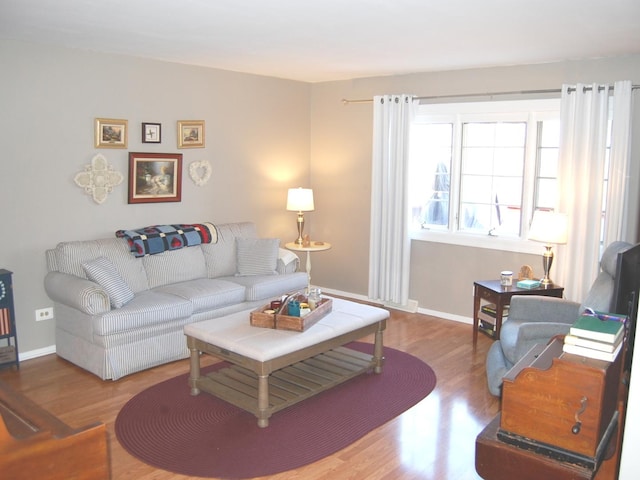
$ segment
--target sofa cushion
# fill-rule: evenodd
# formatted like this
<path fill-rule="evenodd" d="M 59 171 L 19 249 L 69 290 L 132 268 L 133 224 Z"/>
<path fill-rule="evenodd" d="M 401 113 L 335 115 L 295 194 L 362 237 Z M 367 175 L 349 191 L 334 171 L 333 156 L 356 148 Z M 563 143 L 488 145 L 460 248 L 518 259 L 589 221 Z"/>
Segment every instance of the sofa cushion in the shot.
<path fill-rule="evenodd" d="M 82 264 L 100 257 L 105 257 L 111 261 L 120 275 L 134 293 L 149 289 L 146 273 L 143 266 L 142 259 L 135 258 L 130 252 L 126 240 L 117 238 L 95 240 L 64 242 L 59 243 L 55 249 L 50 250 L 51 255 L 47 255 L 53 263 L 54 270 L 83 278 L 87 277 Z"/>
<path fill-rule="evenodd" d="M 250 222 L 242 222 L 238 223 L 231 223 L 216 225 L 218 236 L 218 243 L 202 244 L 201 248 L 205 257 L 207 267 L 208 277 L 213 278 L 235 275 L 237 271 L 237 255 L 236 238 L 257 238 L 257 232 L 254 224 Z"/>
<path fill-rule="evenodd" d="M 207 277 L 207 272 L 204 257 L 200 246 L 181 248 L 180 250 L 169 251 L 144 257 L 143 260 L 150 288 Z"/>
<path fill-rule="evenodd" d="M 88 279 L 102 286 L 109 296 L 110 301 L 112 308 L 119 308 L 134 298 L 134 293 L 122 278 L 111 261 L 104 257 L 98 257 L 98 258 L 82 264 L 87 275 Z"/>
<path fill-rule="evenodd" d="M 101 255 L 98 243 L 95 241 L 72 241 L 70 242 L 62 242 L 57 245 L 55 249 L 56 257 L 56 265 L 60 272 L 65 273 L 87 279 L 82 263 L 93 260 Z"/>
<path fill-rule="evenodd" d="M 306 272 L 297 272 L 286 276 L 280 275 L 264 275 L 242 276 L 227 277 L 223 279 L 243 285 L 246 289 L 245 296 L 245 300 L 249 302 L 277 297 L 285 293 L 290 293 L 298 291 L 303 291 L 308 285 L 308 277 Z"/>
<path fill-rule="evenodd" d="M 276 271 L 279 251 L 279 239 L 271 238 L 237 238 L 237 273 L 239 276 L 254 275 L 274 275 L 278 272 Z"/>
<path fill-rule="evenodd" d="M 188 301 L 174 295 L 153 291 L 145 291 L 137 295 L 129 302 L 121 308 L 112 310 L 100 316 L 92 316 L 93 330 L 95 335 L 108 335 L 128 331 L 132 331 L 141 327 L 162 324 L 173 320 L 189 318 L 193 312 L 192 304 Z"/>
<path fill-rule="evenodd" d="M 205 278 L 176 283 L 156 288 L 154 291 L 175 295 L 192 303 L 194 313 L 215 309 L 243 302 L 245 299 L 245 287 L 237 283 L 216 279 Z"/>

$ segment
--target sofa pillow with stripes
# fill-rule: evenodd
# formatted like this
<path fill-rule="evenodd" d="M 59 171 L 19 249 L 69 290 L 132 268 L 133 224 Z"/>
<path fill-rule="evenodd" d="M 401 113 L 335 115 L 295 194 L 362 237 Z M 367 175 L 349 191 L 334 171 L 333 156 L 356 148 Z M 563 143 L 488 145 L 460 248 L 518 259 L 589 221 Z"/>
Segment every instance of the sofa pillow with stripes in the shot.
<path fill-rule="evenodd" d="M 112 308 L 119 308 L 134 298 L 134 293 L 120 275 L 111 261 L 104 257 L 99 257 L 91 261 L 82 264 L 88 279 L 100 285 L 107 292 Z"/>
<path fill-rule="evenodd" d="M 279 250 L 279 239 L 275 238 L 271 239 L 247 238 L 237 238 L 237 276 L 278 274 L 276 270 Z"/>

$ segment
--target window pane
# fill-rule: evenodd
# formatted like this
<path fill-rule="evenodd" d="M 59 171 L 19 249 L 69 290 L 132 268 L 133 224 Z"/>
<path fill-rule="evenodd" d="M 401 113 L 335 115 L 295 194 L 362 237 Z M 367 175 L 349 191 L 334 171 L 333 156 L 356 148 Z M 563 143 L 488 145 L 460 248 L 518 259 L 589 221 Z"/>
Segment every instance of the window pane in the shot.
<path fill-rule="evenodd" d="M 472 146 L 478 147 L 485 146 L 494 146 L 495 130 L 495 123 L 467 123 L 464 125 L 463 140 L 463 144 L 465 147 Z"/>
<path fill-rule="evenodd" d="M 498 123 L 496 126 L 496 132 L 495 145 L 502 147 L 511 147 L 524 145 L 526 132 L 526 124 L 522 123 Z"/>
<path fill-rule="evenodd" d="M 501 177 L 496 177 L 494 181 L 494 198 L 498 198 L 498 203 L 519 208 L 522 200 L 522 178 L 520 177 L 515 178 Z"/>
<path fill-rule="evenodd" d="M 526 137 L 526 123 L 521 122 L 497 123 L 463 123 L 463 135 L 461 185 L 461 206 L 459 218 L 459 229 L 467 231 L 488 232 L 512 235 L 518 235 L 520 230 L 520 215 L 521 211 Z"/>
<path fill-rule="evenodd" d="M 486 176 L 465 175 L 462 177 L 461 198 L 462 202 L 491 203 L 493 190 L 492 185 L 492 177 Z"/>
<path fill-rule="evenodd" d="M 491 219 L 491 206 L 465 203 L 461 203 L 461 209 L 459 223 L 459 229 L 462 231 L 475 231 L 481 233 L 486 233 L 488 232 Z"/>
<path fill-rule="evenodd" d="M 545 120 L 543 123 L 544 127 L 542 130 L 540 139 L 539 144 L 542 147 L 559 147 L 559 135 L 560 123 L 559 119 L 554 119 L 552 120 Z"/>
<path fill-rule="evenodd" d="M 536 196 L 536 207 L 544 209 L 552 209 L 556 208 L 557 192 L 556 188 L 557 184 L 557 180 L 555 178 L 551 179 L 538 179 L 538 186 Z"/>
<path fill-rule="evenodd" d="M 539 177 L 557 177 L 558 155 L 558 148 L 541 148 L 539 154 Z"/>
<path fill-rule="evenodd" d="M 559 132 L 559 120 L 554 119 L 538 122 L 537 172 L 535 180 L 534 209 L 555 209 L 557 206 L 557 183 Z"/>
<path fill-rule="evenodd" d="M 524 147 L 518 148 L 504 148 L 496 149 L 494 156 L 493 174 L 496 175 L 522 177 L 524 166 Z"/>
<path fill-rule="evenodd" d="M 411 137 L 410 155 L 411 159 L 409 180 L 410 188 L 410 201 L 412 221 L 417 228 L 448 228 L 449 218 L 450 173 L 452 154 L 453 126 L 450 122 L 442 124 L 417 124 L 413 126 Z"/>
<path fill-rule="evenodd" d="M 493 170 L 493 166 L 494 148 L 471 147 L 463 149 L 463 162 L 462 169 L 465 174 L 479 175 L 482 174 L 490 174 Z"/>

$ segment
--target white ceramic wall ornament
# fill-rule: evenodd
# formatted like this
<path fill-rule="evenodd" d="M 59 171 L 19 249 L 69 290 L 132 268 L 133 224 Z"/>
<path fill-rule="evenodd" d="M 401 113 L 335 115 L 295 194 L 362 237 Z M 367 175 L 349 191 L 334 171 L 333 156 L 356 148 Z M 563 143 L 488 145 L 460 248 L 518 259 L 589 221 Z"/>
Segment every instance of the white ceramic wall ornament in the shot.
<path fill-rule="evenodd" d="M 190 177 L 194 183 L 198 186 L 204 186 L 209 180 L 211 176 L 212 172 L 212 168 L 210 163 L 206 159 L 201 161 L 195 161 L 190 163 L 189 168 L 189 173 Z"/>
<path fill-rule="evenodd" d="M 80 187 L 84 189 L 87 194 L 92 195 L 93 200 L 98 204 L 102 204 L 113 190 L 114 187 L 120 184 L 123 180 L 123 175 L 113 169 L 113 167 L 102 154 L 98 154 L 91 159 L 91 164 L 85 166 L 84 171 L 77 173 L 74 178 L 74 182 Z"/>

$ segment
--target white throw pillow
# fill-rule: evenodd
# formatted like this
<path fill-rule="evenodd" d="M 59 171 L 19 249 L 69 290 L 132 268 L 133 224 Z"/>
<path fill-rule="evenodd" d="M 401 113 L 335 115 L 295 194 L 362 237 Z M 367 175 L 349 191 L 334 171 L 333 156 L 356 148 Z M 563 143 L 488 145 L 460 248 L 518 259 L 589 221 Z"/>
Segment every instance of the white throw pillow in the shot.
<path fill-rule="evenodd" d="M 264 239 L 250 238 L 237 238 L 237 276 L 277 274 L 276 270 L 279 250 L 279 239 L 271 238 Z"/>
<path fill-rule="evenodd" d="M 99 257 L 91 261 L 82 264 L 88 278 L 101 286 L 107 293 L 113 308 L 119 308 L 134 298 L 134 293 L 120 275 L 111 261 L 104 257 Z"/>

